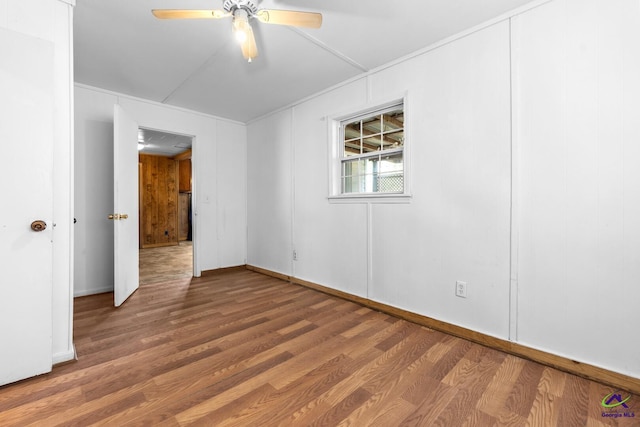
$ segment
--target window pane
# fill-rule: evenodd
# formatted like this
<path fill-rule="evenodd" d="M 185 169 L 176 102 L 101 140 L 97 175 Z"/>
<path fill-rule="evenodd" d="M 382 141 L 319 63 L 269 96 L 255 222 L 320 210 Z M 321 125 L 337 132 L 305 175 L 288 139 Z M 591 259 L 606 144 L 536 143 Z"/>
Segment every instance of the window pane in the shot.
<path fill-rule="evenodd" d="M 343 193 L 359 193 L 364 191 L 364 182 L 363 178 L 364 174 L 364 162 L 361 160 L 343 161 L 342 181 L 343 185 Z"/>
<path fill-rule="evenodd" d="M 361 136 L 362 138 L 361 122 L 359 119 L 358 121 L 354 121 L 343 126 L 344 144 L 344 156 L 346 157 L 361 154 Z"/>
<path fill-rule="evenodd" d="M 400 147 L 404 145 L 404 130 L 395 131 L 388 133 L 383 134 L 384 143 L 384 149 L 390 149 Z"/>
<path fill-rule="evenodd" d="M 378 151 L 381 149 L 381 135 L 377 135 L 369 137 L 368 137 L 363 140 L 363 153 L 373 152 Z"/>
<path fill-rule="evenodd" d="M 341 122 L 342 136 L 342 157 L 339 161 L 341 169 L 341 185 L 343 194 L 362 193 L 404 193 L 404 178 L 403 151 L 405 139 L 403 103 L 392 106 L 379 108 L 368 113 L 364 113 Z"/>
<path fill-rule="evenodd" d="M 380 133 L 382 128 L 381 121 L 381 115 L 371 117 L 362 120 L 362 131 L 364 136 L 372 134 Z"/>
<path fill-rule="evenodd" d="M 397 110 L 384 114 L 383 119 L 384 126 L 383 127 L 384 132 L 391 131 L 404 128 L 404 114 L 402 110 Z"/>
<path fill-rule="evenodd" d="M 404 191 L 404 181 L 403 158 L 402 153 L 396 153 L 391 155 L 378 155 L 361 159 L 343 161 L 343 174 L 342 178 L 343 188 L 343 193 L 363 193 L 396 192 L 400 193 Z"/>
<path fill-rule="evenodd" d="M 347 157 L 361 154 L 361 140 L 357 140 L 345 141 L 344 148 L 344 156 Z"/>
<path fill-rule="evenodd" d="M 398 153 L 392 155 L 375 157 L 367 159 L 367 164 L 366 168 L 370 176 L 367 181 L 368 192 L 402 192 L 404 188 L 402 153 Z"/>
<path fill-rule="evenodd" d="M 361 134 L 361 121 L 359 120 L 347 124 L 344 126 L 345 132 L 345 140 L 349 139 L 360 138 Z"/>

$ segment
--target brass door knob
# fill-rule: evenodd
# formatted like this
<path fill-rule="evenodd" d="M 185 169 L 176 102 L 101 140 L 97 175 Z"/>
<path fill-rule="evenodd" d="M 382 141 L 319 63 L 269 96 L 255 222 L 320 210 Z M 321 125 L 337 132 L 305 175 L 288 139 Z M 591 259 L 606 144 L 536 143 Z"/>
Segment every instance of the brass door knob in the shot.
<path fill-rule="evenodd" d="M 117 214 L 109 214 L 108 217 L 109 220 L 115 220 L 128 219 L 128 214 L 119 214 L 115 213 Z"/>
<path fill-rule="evenodd" d="M 36 232 L 40 232 L 46 229 L 47 226 L 45 221 L 40 220 L 36 220 L 31 223 L 31 229 Z"/>

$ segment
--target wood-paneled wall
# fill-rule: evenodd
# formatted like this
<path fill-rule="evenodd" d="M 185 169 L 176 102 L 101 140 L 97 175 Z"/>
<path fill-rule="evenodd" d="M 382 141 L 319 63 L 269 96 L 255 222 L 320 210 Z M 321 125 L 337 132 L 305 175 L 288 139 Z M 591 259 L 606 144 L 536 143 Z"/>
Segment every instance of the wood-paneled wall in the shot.
<path fill-rule="evenodd" d="M 178 245 L 178 190 L 179 186 L 178 177 L 178 161 L 167 157 L 139 154 L 140 168 L 140 247 L 145 248 L 159 246 Z"/>
<path fill-rule="evenodd" d="M 192 168 L 191 163 L 191 159 L 185 159 L 179 161 L 179 192 L 191 192 L 192 190 L 191 182 Z"/>
<path fill-rule="evenodd" d="M 174 157 L 179 161 L 179 192 L 178 221 L 179 219 L 178 232 L 180 241 L 191 240 L 190 233 L 191 226 L 189 213 L 191 201 L 192 181 L 192 167 L 191 158 L 183 158 L 191 155 L 191 150 Z"/>

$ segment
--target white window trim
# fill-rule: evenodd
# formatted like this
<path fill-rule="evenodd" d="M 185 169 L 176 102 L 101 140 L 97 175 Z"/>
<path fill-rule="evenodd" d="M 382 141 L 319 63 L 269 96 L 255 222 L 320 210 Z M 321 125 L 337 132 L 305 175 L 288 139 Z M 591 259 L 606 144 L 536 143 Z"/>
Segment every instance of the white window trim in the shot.
<path fill-rule="evenodd" d="M 329 176 L 328 201 L 332 203 L 409 203 L 411 199 L 410 148 L 411 142 L 410 130 L 412 126 L 408 93 L 399 94 L 399 96 L 389 97 L 379 100 L 374 100 L 364 105 L 351 109 L 347 112 L 338 113 L 328 116 L 327 121 L 328 127 L 328 172 Z M 390 107 L 399 103 L 403 104 L 405 119 L 405 126 L 404 130 L 405 140 L 403 146 L 404 192 L 400 193 L 349 193 L 345 194 L 341 192 L 342 186 L 341 178 L 342 160 L 341 122 L 377 110 Z"/>

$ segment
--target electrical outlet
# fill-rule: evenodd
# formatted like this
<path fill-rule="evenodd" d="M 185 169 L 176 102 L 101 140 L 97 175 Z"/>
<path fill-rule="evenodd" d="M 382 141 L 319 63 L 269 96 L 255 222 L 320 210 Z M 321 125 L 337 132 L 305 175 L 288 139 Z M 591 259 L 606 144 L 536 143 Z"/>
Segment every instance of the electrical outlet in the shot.
<path fill-rule="evenodd" d="M 298 255 L 297 256 L 297 252 L 295 249 L 293 252 L 293 260 L 296 261 L 297 261 Z"/>
<path fill-rule="evenodd" d="M 468 297 L 467 296 L 467 283 L 462 281 L 456 281 L 456 285 L 455 292 L 456 296 L 464 298 Z"/>

